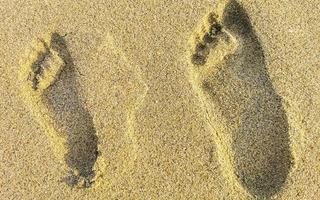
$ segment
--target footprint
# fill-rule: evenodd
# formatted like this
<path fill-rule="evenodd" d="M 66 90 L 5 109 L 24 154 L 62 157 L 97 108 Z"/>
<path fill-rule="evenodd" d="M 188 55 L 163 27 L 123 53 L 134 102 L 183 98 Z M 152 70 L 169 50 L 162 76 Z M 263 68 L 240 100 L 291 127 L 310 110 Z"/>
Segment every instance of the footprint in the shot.
<path fill-rule="evenodd" d="M 217 2 L 217 9 L 206 16 L 204 21 L 195 32 L 191 42 L 190 60 L 191 64 L 190 71 L 190 78 L 193 86 L 203 103 L 218 150 L 218 155 L 223 173 L 229 180 L 232 187 L 246 195 L 262 199 L 269 198 L 279 192 L 284 184 L 292 164 L 292 158 L 290 150 L 287 117 L 282 105 L 281 97 L 275 92 L 267 71 L 263 50 L 244 9 L 234 0 Z"/>
<path fill-rule="evenodd" d="M 19 78 L 21 85 L 21 94 L 24 101 L 31 111 L 38 122 L 45 130 L 46 135 L 51 139 L 54 151 L 56 155 L 62 162 L 67 169 L 67 175 L 61 179 L 70 186 L 90 187 L 95 175 L 93 169 L 97 157 L 98 151 L 97 147 L 98 141 L 92 119 L 89 112 L 85 108 L 79 98 L 75 69 L 73 61 L 64 38 L 57 33 L 52 33 L 41 39 L 36 39 L 33 43 L 33 47 L 29 53 L 27 61 L 23 63 L 19 74 Z"/>

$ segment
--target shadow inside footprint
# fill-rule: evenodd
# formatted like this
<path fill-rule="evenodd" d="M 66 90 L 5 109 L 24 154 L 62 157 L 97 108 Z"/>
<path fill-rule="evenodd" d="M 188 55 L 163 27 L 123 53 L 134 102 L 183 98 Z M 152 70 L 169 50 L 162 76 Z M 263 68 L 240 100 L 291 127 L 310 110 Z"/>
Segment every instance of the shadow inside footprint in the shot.
<path fill-rule="evenodd" d="M 235 53 L 227 58 L 224 66 L 216 73 L 212 75 L 201 84 L 203 88 L 215 105 L 219 106 L 222 112 L 223 116 L 227 119 L 228 127 L 232 134 L 232 150 L 234 151 L 235 171 L 242 185 L 254 196 L 261 198 L 269 198 L 280 190 L 285 182 L 292 164 L 292 160 L 289 143 L 288 124 L 285 111 L 282 106 L 282 101 L 280 96 L 276 94 L 267 71 L 264 54 L 263 50 L 247 15 L 244 9 L 235 1 L 230 1 L 225 10 L 222 24 L 229 31 L 236 36 L 240 43 L 239 47 Z"/>
<path fill-rule="evenodd" d="M 78 85 L 76 78 L 75 68 L 73 60 L 67 47 L 66 42 L 63 37 L 56 33 L 52 35 L 51 48 L 57 52 L 65 64 L 64 68 L 61 72 L 55 83 L 45 91 L 45 102 L 53 116 L 56 122 L 57 129 L 62 133 L 66 133 L 67 143 L 67 154 L 65 157 L 65 161 L 70 171 L 68 175 L 63 180 L 70 186 L 76 186 L 81 180 L 84 187 L 89 187 L 94 176 L 93 167 L 97 158 L 98 150 L 97 148 L 98 140 L 92 117 L 79 98 Z"/>

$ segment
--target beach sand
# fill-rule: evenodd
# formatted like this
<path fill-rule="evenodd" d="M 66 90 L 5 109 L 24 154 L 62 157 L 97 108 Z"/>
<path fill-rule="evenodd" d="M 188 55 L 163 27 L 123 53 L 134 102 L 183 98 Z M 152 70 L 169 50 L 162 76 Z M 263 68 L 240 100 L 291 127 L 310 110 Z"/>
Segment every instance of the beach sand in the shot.
<path fill-rule="evenodd" d="M 236 200 L 240 199 L 315 200 L 320 198 L 320 56 L 320 7 L 317 1 L 290 0 L 278 1 L 239 0 L 133 1 L 129 0 L 109 1 L 66 1 L 15 0 L 0 2 L 0 87 L 0 199 L 194 199 Z"/>

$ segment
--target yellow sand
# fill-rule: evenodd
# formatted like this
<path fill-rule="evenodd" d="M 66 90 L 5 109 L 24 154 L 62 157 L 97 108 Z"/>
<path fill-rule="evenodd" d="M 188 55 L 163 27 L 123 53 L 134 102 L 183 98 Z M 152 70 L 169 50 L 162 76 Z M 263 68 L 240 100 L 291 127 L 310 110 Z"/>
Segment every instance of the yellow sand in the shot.
<path fill-rule="evenodd" d="M 17 0 L 0 2 L 0 59 L 0 161 L 0 199 L 228 199 L 276 199 L 287 200 L 296 199 L 311 200 L 320 198 L 320 80 L 320 30 L 319 26 L 320 10 L 318 1 L 287 0 L 283 1 L 223 0 L 145 1 L 64 1 Z"/>

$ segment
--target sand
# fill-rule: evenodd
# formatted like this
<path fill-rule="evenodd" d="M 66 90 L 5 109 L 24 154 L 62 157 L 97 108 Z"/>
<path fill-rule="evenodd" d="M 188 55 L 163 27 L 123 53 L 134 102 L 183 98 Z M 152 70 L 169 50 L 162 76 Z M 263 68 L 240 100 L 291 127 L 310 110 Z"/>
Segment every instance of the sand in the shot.
<path fill-rule="evenodd" d="M 290 0 L 280 1 L 230 0 L 140 1 L 64 1 L 17 0 L 0 2 L 0 59 L 0 174 L 0 199 L 224 199 L 228 200 L 239 199 L 315 200 L 320 198 L 320 112 L 320 56 L 319 2 L 315 1 Z"/>

